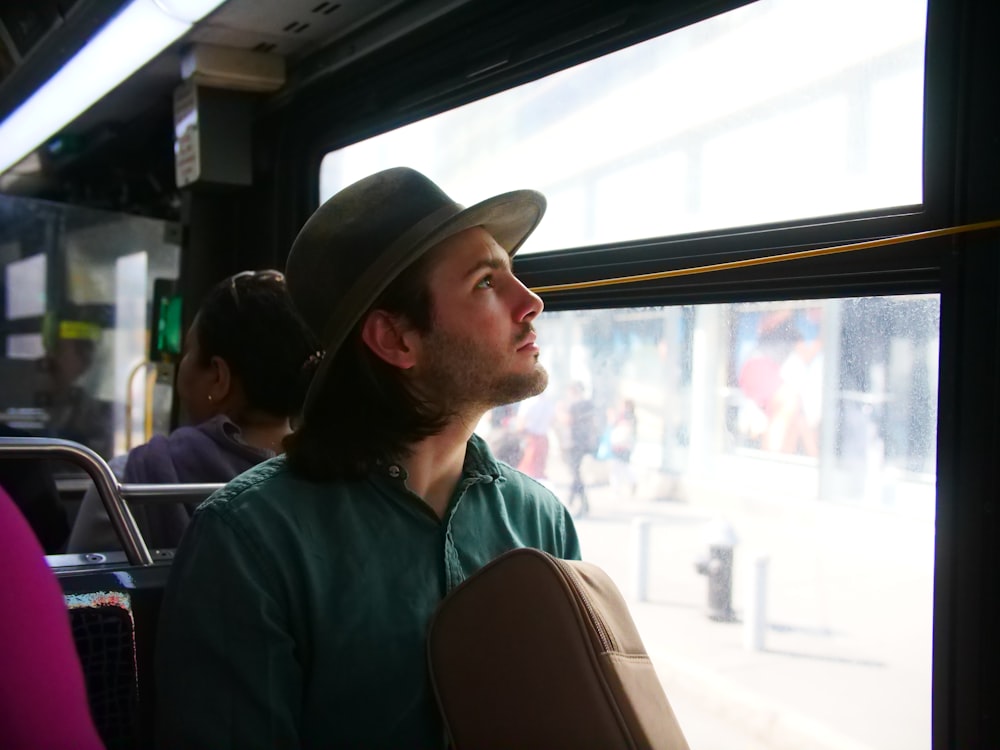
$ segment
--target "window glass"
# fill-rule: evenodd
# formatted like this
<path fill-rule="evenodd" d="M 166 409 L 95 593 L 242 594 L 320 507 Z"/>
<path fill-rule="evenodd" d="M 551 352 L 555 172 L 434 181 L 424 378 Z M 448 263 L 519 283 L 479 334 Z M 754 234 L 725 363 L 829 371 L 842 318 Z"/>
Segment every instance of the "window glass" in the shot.
<path fill-rule="evenodd" d="M 490 412 L 478 428 L 499 456 L 549 485 L 576 516 L 584 557 L 605 569 L 625 593 L 651 658 L 693 748 L 858 748 L 908 750 L 930 747 L 935 466 L 939 299 L 930 295 L 543 313 L 535 325 L 551 384 L 540 397 Z M 548 424 L 538 425 L 536 414 L 552 414 Z"/>
<path fill-rule="evenodd" d="M 737 10 L 328 154 L 320 167 L 320 199 L 379 169 L 402 165 L 422 170 L 461 203 L 470 204 L 505 190 L 533 187 L 549 197 L 549 215 L 526 245 L 524 252 L 595 244 L 921 203 L 922 199 L 922 131 L 925 0 L 761 0 Z"/>
<path fill-rule="evenodd" d="M 5 281 L 4 290 L 6 319 L 11 320 L 44 315 L 45 305 L 46 255 L 38 254 L 23 259 L 9 262 L 5 267 Z"/>
<path fill-rule="evenodd" d="M 133 377 L 148 357 L 153 285 L 156 278 L 177 279 L 181 249 L 163 221 L 9 196 L 0 196 L 0 266 L 3 270 L 0 369 L 0 433 L 62 438 L 83 443 L 106 458 L 125 452 L 130 436 L 133 443 L 144 442 L 143 427 L 154 418 L 164 427 L 170 411 L 170 383 L 160 388 L 146 387 L 142 379 Z"/>

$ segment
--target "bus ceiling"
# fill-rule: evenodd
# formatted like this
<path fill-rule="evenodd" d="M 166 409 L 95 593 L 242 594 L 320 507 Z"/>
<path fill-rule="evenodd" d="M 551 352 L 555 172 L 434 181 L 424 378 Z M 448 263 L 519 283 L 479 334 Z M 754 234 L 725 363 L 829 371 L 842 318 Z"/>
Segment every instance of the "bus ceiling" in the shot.
<path fill-rule="evenodd" d="M 34 3 L 0 0 L 0 192 L 86 204 L 87 197 L 109 193 L 151 196 L 138 211 L 175 220 L 179 200 L 164 200 L 164 193 L 174 193 L 175 92 L 183 78 L 214 90 L 253 92 L 254 114 L 302 110 L 302 99 L 319 99 L 343 73 L 356 83 L 374 69 L 384 82 L 393 78 L 384 71 L 429 57 L 440 61 L 426 70 L 430 90 L 451 90 L 494 79 L 498 88 L 514 77 L 533 77 L 742 4 L 745 0 L 678 3 L 651 1 L 622 4 L 609 0 L 533 2 L 526 0 L 286 0 L 280 4 L 255 0 L 45 0 Z M 118 68 L 118 80 L 101 81 L 96 72 Z M 142 50 L 132 54 L 127 39 L 143 38 Z M 52 90 L 59 78 L 66 79 L 70 94 Z M 132 210 L 104 195 L 104 204 L 119 210 Z M 30 108 L 33 104 L 53 119 L 45 124 Z M 111 54 L 94 48 L 109 35 Z M 58 106 L 73 101 L 72 107 L 63 113 Z M 83 85 L 96 87 L 84 98 Z M 127 19 L 139 26 L 120 28 Z"/>

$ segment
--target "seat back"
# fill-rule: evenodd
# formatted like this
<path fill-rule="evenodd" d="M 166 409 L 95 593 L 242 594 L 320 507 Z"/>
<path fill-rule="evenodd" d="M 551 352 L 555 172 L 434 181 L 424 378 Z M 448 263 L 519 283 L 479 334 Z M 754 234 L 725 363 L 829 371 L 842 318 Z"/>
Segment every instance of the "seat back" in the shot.
<path fill-rule="evenodd" d="M 54 568 L 67 602 L 73 634 L 84 675 L 92 716 L 107 750 L 129 750 L 152 747 L 152 724 L 155 695 L 152 666 L 160 601 L 169 570 L 169 563 L 148 567 L 130 567 L 123 560 L 110 560 L 97 564 L 73 565 L 70 559 L 77 556 L 61 555 Z"/>
<path fill-rule="evenodd" d="M 133 747 L 136 741 L 138 692 L 135 656 L 135 631 L 132 625 L 131 601 L 126 594 L 115 592 L 91 592 L 70 600 L 70 619 L 74 639 L 84 672 L 91 712 L 104 743 L 108 748 Z"/>

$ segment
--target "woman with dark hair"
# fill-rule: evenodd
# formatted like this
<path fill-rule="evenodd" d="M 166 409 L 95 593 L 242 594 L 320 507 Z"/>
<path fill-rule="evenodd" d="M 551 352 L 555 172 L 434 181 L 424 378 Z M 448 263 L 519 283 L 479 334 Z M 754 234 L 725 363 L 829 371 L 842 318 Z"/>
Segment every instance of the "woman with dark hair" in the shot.
<path fill-rule="evenodd" d="M 159 436 L 110 462 L 122 482 L 148 484 L 223 483 L 281 451 L 281 441 L 291 432 L 290 421 L 299 411 L 314 368 L 318 361 L 317 342 L 302 323 L 289 298 L 283 275 L 276 270 L 238 273 L 215 286 L 207 295 L 185 339 L 185 352 L 178 367 L 176 389 L 184 415 L 191 426 L 180 427 L 168 436 Z M 176 548 L 194 508 L 180 503 L 137 506 L 132 510 L 146 543 L 153 548 Z M 121 548 L 97 493 L 92 487 L 84 499 L 68 543 L 69 553 Z"/>

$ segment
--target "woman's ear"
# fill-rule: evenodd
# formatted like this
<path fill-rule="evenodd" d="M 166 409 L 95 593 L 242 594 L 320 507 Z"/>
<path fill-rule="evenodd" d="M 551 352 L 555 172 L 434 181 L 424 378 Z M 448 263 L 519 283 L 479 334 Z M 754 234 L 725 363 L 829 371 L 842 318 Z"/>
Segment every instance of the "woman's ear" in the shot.
<path fill-rule="evenodd" d="M 211 372 L 208 392 L 211 400 L 217 403 L 222 403 L 231 393 L 233 386 L 232 375 L 231 370 L 227 362 L 222 358 L 218 356 L 213 356 L 210 361 L 209 366 Z"/>
<path fill-rule="evenodd" d="M 383 310 L 376 309 L 369 313 L 362 324 L 361 336 L 363 341 L 376 356 L 388 363 L 402 369 L 409 369 L 416 364 L 414 330 L 402 316 L 395 315 Z"/>

